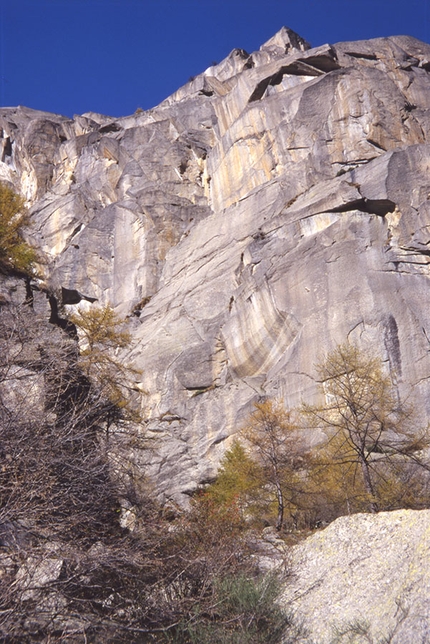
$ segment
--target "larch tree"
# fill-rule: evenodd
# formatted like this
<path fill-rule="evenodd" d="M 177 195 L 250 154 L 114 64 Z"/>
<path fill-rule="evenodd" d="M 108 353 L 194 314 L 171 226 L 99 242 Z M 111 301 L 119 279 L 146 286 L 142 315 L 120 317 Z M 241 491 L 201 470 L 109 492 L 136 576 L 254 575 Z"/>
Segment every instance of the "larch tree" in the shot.
<path fill-rule="evenodd" d="M 313 422 L 327 433 L 328 441 L 323 450 L 326 462 L 331 461 L 332 466 L 339 466 L 345 473 L 349 469 L 348 479 L 357 481 L 357 485 L 363 487 L 369 511 L 375 514 L 380 508 L 381 484 L 387 476 L 390 465 L 407 460 L 428 469 L 420 454 L 429 444 L 427 431 L 417 432 L 411 429 L 411 411 L 401 404 L 390 377 L 384 370 L 382 360 L 361 350 L 353 344 L 340 344 L 317 365 L 321 388 L 325 396 L 325 404 L 319 407 L 306 407 L 305 411 L 313 418 Z"/>
<path fill-rule="evenodd" d="M 37 252 L 24 239 L 23 234 L 23 230 L 28 223 L 28 214 L 25 209 L 24 204 L 24 199 L 14 192 L 14 190 L 5 183 L 0 183 L 0 271 L 3 272 L 13 271 L 22 275 L 28 275 L 32 273 L 37 257 Z"/>
<path fill-rule="evenodd" d="M 262 478 L 262 485 L 269 486 L 273 489 L 276 499 L 277 509 L 276 530 L 282 530 L 286 505 L 290 507 L 296 506 L 297 496 L 302 487 L 300 479 L 300 472 L 303 466 L 304 447 L 303 436 L 294 420 L 292 413 L 283 406 L 281 402 L 267 401 L 255 404 L 255 409 L 241 433 L 247 444 L 251 447 L 253 456 L 259 465 Z"/>

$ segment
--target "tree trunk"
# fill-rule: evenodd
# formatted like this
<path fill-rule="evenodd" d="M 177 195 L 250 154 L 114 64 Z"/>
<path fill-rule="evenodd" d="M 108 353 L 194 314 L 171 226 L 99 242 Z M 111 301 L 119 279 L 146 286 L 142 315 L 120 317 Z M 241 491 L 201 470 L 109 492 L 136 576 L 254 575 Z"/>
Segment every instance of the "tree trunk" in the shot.
<path fill-rule="evenodd" d="M 278 505 L 278 512 L 276 526 L 276 530 L 280 531 L 282 527 L 283 523 L 284 509 L 284 503 L 282 490 L 280 485 L 279 480 L 276 480 L 276 490 Z"/>
<path fill-rule="evenodd" d="M 369 502 L 369 508 L 371 513 L 378 513 L 378 508 L 375 498 L 374 490 L 373 485 L 371 479 L 369 467 L 367 462 L 365 458 L 362 454 L 359 454 L 359 459 L 362 471 L 364 486 L 367 493 L 371 498 Z"/>

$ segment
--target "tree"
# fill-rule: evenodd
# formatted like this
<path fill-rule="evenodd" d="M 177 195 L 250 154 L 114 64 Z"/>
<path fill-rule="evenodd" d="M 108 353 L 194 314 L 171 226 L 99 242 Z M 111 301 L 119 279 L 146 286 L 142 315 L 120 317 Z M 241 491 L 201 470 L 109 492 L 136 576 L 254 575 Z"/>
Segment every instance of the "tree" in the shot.
<path fill-rule="evenodd" d="M 261 468 L 261 479 L 262 485 L 273 490 L 276 499 L 277 509 L 276 530 L 282 529 L 286 504 L 291 511 L 298 507 L 303 485 L 301 477 L 301 470 L 303 469 L 305 448 L 302 435 L 297 424 L 293 418 L 293 414 L 280 403 L 268 400 L 255 405 L 255 410 L 251 415 L 241 434 L 251 448 L 253 456 Z"/>
<path fill-rule="evenodd" d="M 79 339 L 79 364 L 80 368 L 98 390 L 102 390 L 106 400 L 110 401 L 113 411 L 119 411 L 130 420 L 140 421 L 140 415 L 132 403 L 133 387 L 133 380 L 142 372 L 123 360 L 123 356 L 118 357 L 118 351 L 126 349 L 131 344 L 131 335 L 126 329 L 126 321 L 117 314 L 109 304 L 105 306 L 92 306 L 87 309 L 82 309 L 69 317 L 69 321 L 77 327 Z"/>
<path fill-rule="evenodd" d="M 28 216 L 24 207 L 24 199 L 18 195 L 9 187 L 5 183 L 0 183 L 0 271 L 3 272 L 13 270 L 25 275 L 31 274 L 37 259 L 37 253 L 24 239 L 22 235 L 23 229 L 28 224 Z"/>
<path fill-rule="evenodd" d="M 238 503 L 240 507 L 246 509 L 246 514 L 254 514 L 254 507 L 260 505 L 261 491 L 263 474 L 259 465 L 246 450 L 239 440 L 235 439 L 230 449 L 226 451 L 225 455 L 221 461 L 217 476 L 216 481 L 207 488 L 206 492 L 209 498 L 213 500 L 218 506 L 226 506 L 233 503 Z"/>
<path fill-rule="evenodd" d="M 322 407 L 306 407 L 305 412 L 312 417 L 315 424 L 325 430 L 328 435 L 328 443 L 321 449 L 319 463 L 327 473 L 327 468 L 335 468 L 338 472 L 338 483 L 350 497 L 348 503 L 352 502 L 354 496 L 365 497 L 368 510 L 373 513 L 378 511 L 385 495 L 394 484 L 392 476 L 399 467 L 405 471 L 405 461 L 428 468 L 420 457 L 420 452 L 429 445 L 428 432 L 417 433 L 410 429 L 412 418 L 411 411 L 401 404 L 390 377 L 384 371 L 381 359 L 363 351 L 351 344 L 340 344 L 316 367 L 326 401 Z"/>

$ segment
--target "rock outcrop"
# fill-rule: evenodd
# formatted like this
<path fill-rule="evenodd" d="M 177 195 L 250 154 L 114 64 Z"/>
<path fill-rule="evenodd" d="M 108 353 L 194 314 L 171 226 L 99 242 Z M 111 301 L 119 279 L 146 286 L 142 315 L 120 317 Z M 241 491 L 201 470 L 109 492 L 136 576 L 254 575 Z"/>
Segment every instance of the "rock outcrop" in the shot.
<path fill-rule="evenodd" d="M 81 294 L 82 302 L 66 306 L 88 306 L 93 297 L 129 317 L 134 340 L 130 358 L 143 374 L 136 386 L 151 431 L 158 439 L 158 452 L 151 456 L 150 471 L 162 496 L 179 501 L 214 476 L 219 459 L 256 399 L 262 396 L 281 397 L 288 406 L 316 399 L 315 361 L 337 343 L 350 339 L 382 355 L 402 397 L 413 393 L 423 419 L 430 414 L 430 313 L 429 308 L 430 210 L 430 46 L 405 36 L 314 47 L 285 27 L 252 55 L 238 48 L 219 64 L 209 68 L 152 110 L 117 119 L 90 112 L 72 119 L 19 107 L 0 110 L 3 149 L 0 178 L 13 184 L 29 200 L 32 224 L 31 241 L 45 253 L 45 286 L 60 296 L 62 289 Z"/>
<path fill-rule="evenodd" d="M 303 623 L 309 631 L 304 641 L 316 644 L 378 642 L 389 641 L 393 644 L 412 644 L 429 641 L 430 634 L 430 510 L 416 511 L 401 510 L 373 515 L 359 514 L 338 519 L 326 528 L 292 549 L 292 574 L 287 584 L 282 601 L 295 613 L 297 621 Z"/>

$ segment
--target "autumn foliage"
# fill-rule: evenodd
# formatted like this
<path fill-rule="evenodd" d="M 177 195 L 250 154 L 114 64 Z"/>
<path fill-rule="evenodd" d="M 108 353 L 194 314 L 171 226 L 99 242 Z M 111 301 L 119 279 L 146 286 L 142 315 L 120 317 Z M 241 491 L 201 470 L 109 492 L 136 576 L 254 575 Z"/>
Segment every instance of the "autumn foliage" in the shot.
<path fill-rule="evenodd" d="M 294 412 L 287 410 L 280 401 L 266 400 L 257 404 L 239 433 L 240 437 L 225 454 L 217 480 L 207 491 L 219 503 L 228 503 L 235 497 L 249 525 L 272 523 L 279 531 L 284 526 L 291 530 L 316 527 L 344 514 L 402 508 L 428 508 L 430 501 L 430 467 L 425 456 L 430 443 L 428 432 L 416 428 L 411 407 L 401 403 L 389 375 L 385 372 L 380 358 L 368 354 L 349 344 L 340 345 L 316 366 L 324 403 L 317 406 L 306 405 Z M 311 448 L 311 436 L 316 430 L 325 438 Z"/>
<path fill-rule="evenodd" d="M 25 241 L 22 234 L 24 229 L 28 222 L 28 216 L 24 207 L 24 199 L 17 194 L 9 187 L 5 184 L 0 183 L 0 270 L 2 273 L 13 270 L 21 274 L 31 274 L 37 259 L 36 251 Z"/>
<path fill-rule="evenodd" d="M 289 622 L 274 601 L 279 591 L 277 578 L 260 575 L 245 538 L 243 517 L 236 500 L 220 505 L 206 494 L 196 495 L 189 510 L 167 512 L 150 493 L 135 489 L 129 475 L 130 455 L 144 428 L 135 433 L 136 419 L 129 411 L 127 399 L 113 397 L 110 379 L 114 374 L 116 346 L 126 348 L 127 338 L 122 322 L 108 309 L 94 309 L 94 315 L 87 314 L 81 328 L 85 341 L 78 350 L 76 339 L 38 318 L 30 306 L 2 306 L 0 316 L 0 639 L 10 644 L 77 642 L 111 643 L 152 642 L 246 644 L 277 641 Z M 132 507 L 135 520 L 132 530 L 121 525 L 122 508 Z M 118 387 L 125 387 L 127 371 L 121 371 Z"/>

